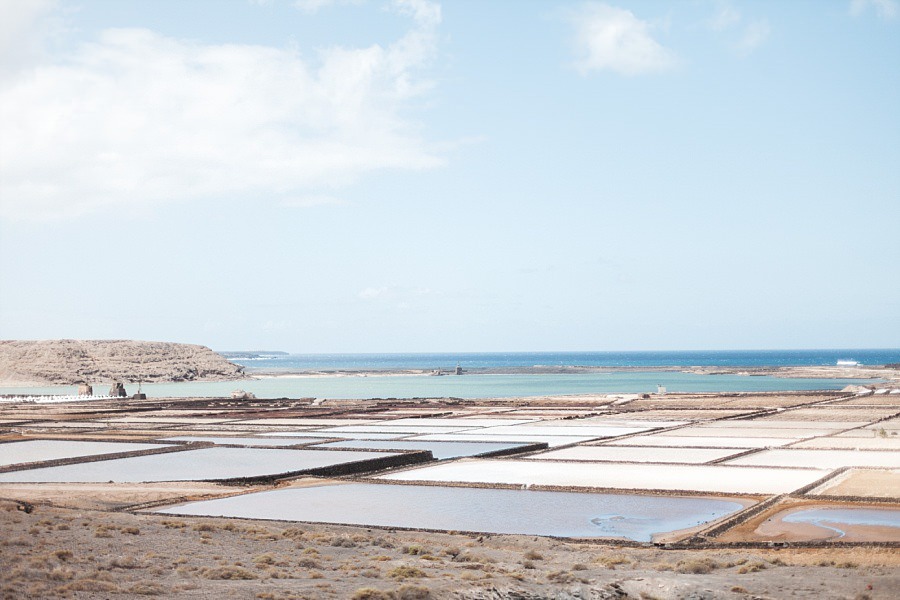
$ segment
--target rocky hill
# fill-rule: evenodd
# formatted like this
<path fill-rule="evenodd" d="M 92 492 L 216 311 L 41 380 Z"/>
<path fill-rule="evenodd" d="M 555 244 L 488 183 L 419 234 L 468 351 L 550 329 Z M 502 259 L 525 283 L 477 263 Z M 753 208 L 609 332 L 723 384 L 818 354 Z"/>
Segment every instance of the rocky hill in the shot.
<path fill-rule="evenodd" d="M 74 384 L 119 381 L 127 383 L 144 382 L 213 381 L 242 379 L 243 367 L 234 364 L 205 346 L 188 344 L 119 340 L 58 340 L 32 341 L 0 340 L 0 383 L 8 385 Z"/>

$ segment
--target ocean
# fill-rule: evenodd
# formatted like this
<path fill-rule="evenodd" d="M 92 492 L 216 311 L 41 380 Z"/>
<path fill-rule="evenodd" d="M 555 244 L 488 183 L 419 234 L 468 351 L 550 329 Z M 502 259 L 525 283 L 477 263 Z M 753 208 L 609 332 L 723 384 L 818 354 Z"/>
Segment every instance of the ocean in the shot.
<path fill-rule="evenodd" d="M 828 350 L 771 350 L 679 351 L 583 352 L 400 353 L 366 354 L 276 354 L 261 352 L 221 353 L 231 357 L 232 361 L 252 369 L 296 371 L 301 370 L 352 370 L 453 369 L 457 364 L 466 369 L 510 368 L 544 366 L 649 367 L 723 366 L 728 367 L 833 366 L 840 360 L 852 360 L 864 365 L 879 365 L 900 362 L 900 349 L 832 349 Z"/>
<path fill-rule="evenodd" d="M 834 365 L 839 360 L 852 360 L 864 364 L 900 363 L 900 350 L 793 350 L 786 351 L 643 352 L 448 353 L 404 354 L 277 354 L 265 352 L 226 353 L 235 362 L 246 366 L 251 376 L 259 368 L 258 379 L 235 381 L 143 384 L 142 391 L 153 397 L 228 397 L 234 390 L 243 389 L 261 398 L 340 398 L 351 399 L 437 397 L 479 398 L 522 397 L 549 395 L 613 393 L 650 393 L 662 384 L 671 392 L 762 392 L 819 390 L 839 390 L 848 385 L 874 383 L 874 379 L 783 378 L 729 374 L 712 375 L 656 370 L 652 367 L 720 366 L 743 367 Z M 478 369 L 529 367 L 535 366 L 639 367 L 643 370 L 582 373 L 477 373 Z M 78 386 L 53 386 L 22 388 L 0 387 L 0 394 L 75 394 Z M 406 369 L 416 369 L 452 371 L 457 365 L 474 371 L 461 376 L 393 375 L 388 372 Z M 266 377 L 278 372 L 384 370 L 385 374 L 310 375 L 299 377 Z M 110 382 L 92 382 L 96 391 L 105 394 Z M 128 394 L 137 392 L 137 384 L 125 384 Z"/>

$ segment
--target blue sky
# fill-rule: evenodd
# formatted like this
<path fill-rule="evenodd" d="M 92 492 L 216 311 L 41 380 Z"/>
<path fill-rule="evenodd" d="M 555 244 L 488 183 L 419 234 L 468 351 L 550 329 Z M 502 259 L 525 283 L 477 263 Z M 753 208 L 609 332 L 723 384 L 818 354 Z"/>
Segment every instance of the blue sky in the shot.
<path fill-rule="evenodd" d="M 374 0 L 230 1 L 13 1 L 0 5 L 0 338 L 126 338 L 194 342 L 220 349 L 266 348 L 302 352 L 483 351 L 898 347 L 900 341 L 900 7 L 896 0 L 813 2 L 591 2 Z"/>

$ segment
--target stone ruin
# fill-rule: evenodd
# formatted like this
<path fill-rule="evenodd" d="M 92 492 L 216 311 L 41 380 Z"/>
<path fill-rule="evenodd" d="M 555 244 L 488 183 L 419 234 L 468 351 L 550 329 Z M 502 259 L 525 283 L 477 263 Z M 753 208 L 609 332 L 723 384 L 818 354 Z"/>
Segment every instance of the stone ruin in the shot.
<path fill-rule="evenodd" d="M 93 396 L 93 390 L 92 386 L 86 383 L 79 384 L 77 395 L 80 396 Z"/>
<path fill-rule="evenodd" d="M 115 382 L 111 387 L 109 392 L 109 396 L 114 397 L 126 397 L 127 395 L 124 386 L 121 382 Z"/>

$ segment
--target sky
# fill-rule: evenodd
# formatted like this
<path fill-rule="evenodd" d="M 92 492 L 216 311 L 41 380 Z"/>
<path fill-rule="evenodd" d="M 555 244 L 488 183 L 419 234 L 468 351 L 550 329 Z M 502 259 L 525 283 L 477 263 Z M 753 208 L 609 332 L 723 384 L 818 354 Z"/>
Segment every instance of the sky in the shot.
<path fill-rule="evenodd" d="M 8 0 L 0 4 L 0 339 L 137 339 L 200 343 L 219 350 L 261 349 L 308 353 L 746 349 L 900 347 L 900 4 L 897 0 L 769 1 L 720 0 L 575 2 L 445 0 Z"/>

